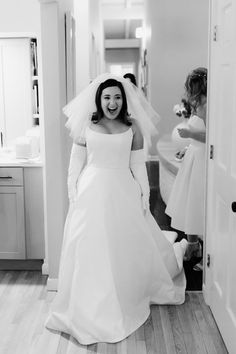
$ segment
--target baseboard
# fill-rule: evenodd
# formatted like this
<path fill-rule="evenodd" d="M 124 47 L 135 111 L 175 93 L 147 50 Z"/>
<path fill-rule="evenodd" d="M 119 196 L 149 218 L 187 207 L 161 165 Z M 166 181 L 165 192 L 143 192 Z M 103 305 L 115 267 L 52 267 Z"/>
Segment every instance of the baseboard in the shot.
<path fill-rule="evenodd" d="M 47 283 L 47 291 L 57 291 L 58 279 L 56 278 L 48 278 Z"/>
<path fill-rule="evenodd" d="M 206 284 L 203 283 L 203 295 L 205 302 L 208 306 L 210 306 L 209 291 L 209 290 L 206 285 Z"/>
<path fill-rule="evenodd" d="M 0 260 L 0 270 L 4 270 L 29 271 L 41 271 L 42 267 L 43 260 L 30 260 L 32 259 L 26 260 L 15 260 L 4 259 Z"/>

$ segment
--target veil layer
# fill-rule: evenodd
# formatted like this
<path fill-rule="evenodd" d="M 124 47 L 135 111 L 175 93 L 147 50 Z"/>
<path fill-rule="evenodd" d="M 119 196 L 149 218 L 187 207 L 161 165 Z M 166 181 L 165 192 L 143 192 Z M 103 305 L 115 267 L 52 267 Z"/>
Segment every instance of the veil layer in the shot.
<path fill-rule="evenodd" d="M 95 79 L 79 94 L 63 108 L 63 112 L 68 118 L 66 125 L 70 132 L 70 134 L 74 141 L 79 139 L 84 141 L 86 128 L 90 125 L 92 114 L 97 110 L 95 102 L 95 95 L 100 84 L 108 79 L 114 79 L 121 82 L 125 90 L 127 101 L 129 116 L 136 121 L 148 145 L 151 145 L 151 136 L 158 134 L 156 126 L 160 119 L 159 115 L 145 98 L 141 90 L 124 78 L 108 73 L 100 75 Z"/>

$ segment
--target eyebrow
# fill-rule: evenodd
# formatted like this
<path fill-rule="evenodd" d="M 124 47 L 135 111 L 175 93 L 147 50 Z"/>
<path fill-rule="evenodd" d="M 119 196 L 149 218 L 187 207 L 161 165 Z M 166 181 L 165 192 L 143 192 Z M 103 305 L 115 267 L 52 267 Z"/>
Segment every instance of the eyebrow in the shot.
<path fill-rule="evenodd" d="M 118 93 L 113 96 L 122 96 L 121 93 Z M 111 96 L 111 94 L 103 94 L 104 98 L 106 96 Z"/>

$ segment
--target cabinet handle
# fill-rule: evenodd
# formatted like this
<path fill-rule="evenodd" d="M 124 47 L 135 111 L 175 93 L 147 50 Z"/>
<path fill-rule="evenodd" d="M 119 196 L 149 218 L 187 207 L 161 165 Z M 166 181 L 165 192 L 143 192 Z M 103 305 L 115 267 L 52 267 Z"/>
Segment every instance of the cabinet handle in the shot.
<path fill-rule="evenodd" d="M 12 179 L 14 177 L 10 176 L 0 176 L 0 179 Z"/>
<path fill-rule="evenodd" d="M 234 201 L 233 203 L 232 201 L 231 207 L 233 212 L 236 212 L 236 201 Z"/>

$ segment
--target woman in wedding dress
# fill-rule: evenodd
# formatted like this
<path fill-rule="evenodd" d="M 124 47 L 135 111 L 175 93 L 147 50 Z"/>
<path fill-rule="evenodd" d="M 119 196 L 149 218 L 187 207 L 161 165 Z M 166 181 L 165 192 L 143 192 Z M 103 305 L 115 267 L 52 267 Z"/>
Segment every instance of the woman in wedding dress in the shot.
<path fill-rule="evenodd" d="M 69 118 L 67 125 L 74 140 L 71 154 L 68 178 L 68 186 L 70 206 L 65 226 L 59 272 L 58 291 L 51 308 L 45 327 L 70 334 L 82 344 L 86 345 L 97 342 L 117 342 L 123 340 L 145 322 L 149 315 L 151 304 L 182 304 L 185 299 L 185 290 L 186 282 L 182 264 L 187 242 L 171 243 L 160 229 L 149 210 L 149 187 L 145 163 L 145 156 L 143 148 L 143 140 L 150 141 L 150 135 L 155 129 L 150 116 L 155 117 L 155 113 L 144 98 L 126 79 L 107 74 L 103 74 L 93 81 L 84 91 L 65 107 L 64 112 Z"/>

